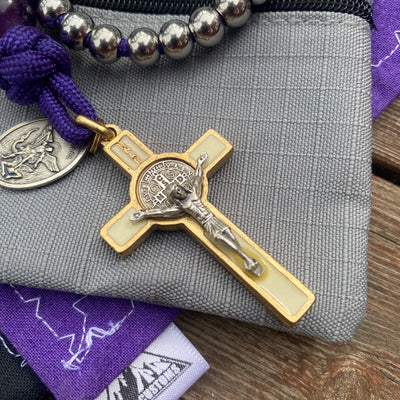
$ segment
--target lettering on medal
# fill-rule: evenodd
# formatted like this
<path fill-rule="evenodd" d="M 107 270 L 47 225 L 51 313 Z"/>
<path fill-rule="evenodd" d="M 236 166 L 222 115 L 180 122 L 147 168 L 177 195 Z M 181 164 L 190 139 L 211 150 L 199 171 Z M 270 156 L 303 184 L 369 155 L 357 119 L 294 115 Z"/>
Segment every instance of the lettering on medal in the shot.
<path fill-rule="evenodd" d="M 165 193 L 165 189 L 169 184 L 174 182 L 180 184 L 188 190 L 191 189 L 195 171 L 193 167 L 184 162 L 172 159 L 168 159 L 150 165 L 143 173 L 139 183 L 139 193 L 141 202 L 145 208 L 165 208 L 171 205 Z"/>
<path fill-rule="evenodd" d="M 47 119 L 40 119 L 23 123 L 14 127 L 0 136 L 0 185 L 14 189 L 29 189 L 39 187 L 50 183 L 62 177 L 73 169 L 86 153 L 86 148 L 80 148 L 69 143 L 62 139 L 55 130 Z"/>

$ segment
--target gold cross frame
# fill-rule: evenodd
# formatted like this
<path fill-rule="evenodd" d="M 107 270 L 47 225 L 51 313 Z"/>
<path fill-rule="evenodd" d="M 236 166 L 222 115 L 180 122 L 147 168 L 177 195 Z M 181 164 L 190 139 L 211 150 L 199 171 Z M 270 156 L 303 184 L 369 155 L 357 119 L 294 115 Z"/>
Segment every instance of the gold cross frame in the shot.
<path fill-rule="evenodd" d="M 130 202 L 101 229 L 101 235 L 114 250 L 125 258 L 133 251 L 155 230 L 174 230 L 183 229 L 193 237 L 206 249 L 260 301 L 273 312 L 275 316 L 288 326 L 293 326 L 311 306 L 315 300 L 314 294 L 255 243 L 208 201 L 208 180 L 229 159 L 233 152 L 233 146 L 214 130 L 209 130 L 202 136 L 184 153 L 171 153 L 155 154 L 129 131 L 112 126 L 117 133 L 116 137 L 110 141 L 103 143 L 105 152 L 118 167 L 131 178 L 130 189 Z M 216 217 L 230 228 L 245 253 L 257 261 L 264 268 L 264 272 L 259 278 L 244 268 L 244 262 L 239 256 L 205 234 L 203 227 L 190 215 L 186 214 L 170 219 L 154 218 L 137 221 L 133 221 L 129 218 L 137 211 L 146 207 L 139 191 L 139 184 L 147 170 L 161 161 L 180 162 L 195 168 L 200 155 L 206 153 L 208 157 L 204 164 L 204 176 L 202 186 L 201 201 Z"/>

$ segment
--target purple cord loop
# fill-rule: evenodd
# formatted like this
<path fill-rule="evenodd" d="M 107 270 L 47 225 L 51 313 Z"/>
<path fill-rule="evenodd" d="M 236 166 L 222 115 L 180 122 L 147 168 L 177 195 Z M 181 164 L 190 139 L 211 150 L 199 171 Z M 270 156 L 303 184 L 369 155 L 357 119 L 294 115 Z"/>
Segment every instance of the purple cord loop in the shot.
<path fill-rule="evenodd" d="M 28 105 L 38 102 L 39 107 L 48 118 L 61 137 L 73 144 L 82 146 L 87 145 L 93 133 L 85 128 L 76 125 L 68 113 L 67 108 L 76 114 L 83 115 L 97 122 L 97 117 L 93 107 L 80 91 L 71 77 L 71 67 L 68 54 L 64 47 L 32 26 L 18 25 L 8 30 L 0 39 L 0 87 L 6 91 L 6 95 L 11 101 L 23 105 Z"/>

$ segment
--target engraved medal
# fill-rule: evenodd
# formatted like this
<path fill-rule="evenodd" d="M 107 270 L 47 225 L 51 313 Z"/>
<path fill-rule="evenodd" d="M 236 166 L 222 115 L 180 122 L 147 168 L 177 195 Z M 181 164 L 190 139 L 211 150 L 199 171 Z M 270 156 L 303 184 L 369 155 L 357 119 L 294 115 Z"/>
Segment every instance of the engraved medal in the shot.
<path fill-rule="evenodd" d="M 75 146 L 62 139 L 47 119 L 39 119 L 20 124 L 9 130 L 0 137 L 0 185 L 8 188 L 17 189 L 30 189 L 40 187 L 46 185 L 59 179 L 67 174 L 76 167 L 79 162 L 84 156 L 86 152 L 86 148 Z"/>

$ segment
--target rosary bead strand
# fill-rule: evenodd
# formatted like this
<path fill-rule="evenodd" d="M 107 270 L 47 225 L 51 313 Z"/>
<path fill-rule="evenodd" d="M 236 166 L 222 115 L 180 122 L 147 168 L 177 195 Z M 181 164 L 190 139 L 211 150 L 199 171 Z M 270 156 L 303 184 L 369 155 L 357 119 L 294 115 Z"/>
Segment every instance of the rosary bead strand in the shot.
<path fill-rule="evenodd" d="M 121 33 L 116 27 L 106 24 L 95 27 L 92 18 L 86 13 L 72 10 L 72 6 L 69 0 L 40 0 L 37 9 L 38 18 L 41 23 L 50 28 L 59 28 L 61 41 L 67 46 L 76 50 L 81 50 L 87 47 L 96 60 L 102 63 L 112 63 L 122 56 L 128 56 L 135 63 L 142 66 L 149 66 L 155 64 L 163 53 L 173 59 L 183 59 L 190 55 L 196 42 L 203 47 L 212 47 L 218 44 L 223 38 L 226 24 L 229 28 L 237 28 L 246 24 L 251 14 L 251 5 L 263 5 L 267 0 L 217 0 L 215 8 L 209 7 L 201 7 L 193 12 L 188 23 L 180 20 L 173 20 L 166 23 L 161 27 L 159 34 L 148 28 L 140 28 L 133 31 L 127 39 L 122 39 Z"/>

